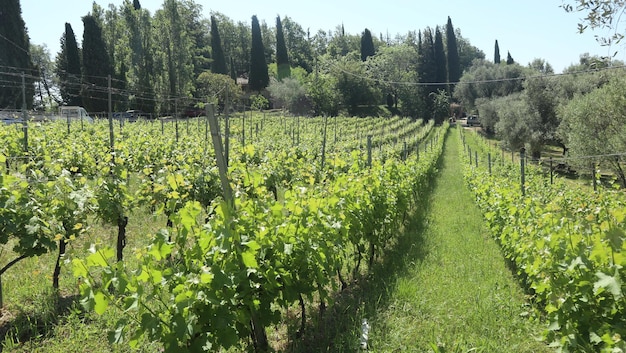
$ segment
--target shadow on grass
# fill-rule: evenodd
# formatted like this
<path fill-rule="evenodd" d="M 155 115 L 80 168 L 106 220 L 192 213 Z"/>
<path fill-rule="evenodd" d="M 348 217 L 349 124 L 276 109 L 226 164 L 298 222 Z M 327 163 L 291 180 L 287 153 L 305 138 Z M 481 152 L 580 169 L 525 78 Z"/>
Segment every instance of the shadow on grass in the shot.
<path fill-rule="evenodd" d="M 4 311 L 0 321 L 0 353 L 4 350 L 10 351 L 10 346 L 47 336 L 52 333 L 56 325 L 60 323 L 65 316 L 78 309 L 78 295 L 60 296 L 55 292 L 48 291 L 38 295 L 33 301 L 34 305 L 24 305 L 15 313 Z"/>
<path fill-rule="evenodd" d="M 426 216 L 429 211 L 430 198 L 437 182 L 435 172 L 430 178 L 428 186 L 420 197 L 428 200 L 415 209 L 407 216 L 404 226 L 399 230 L 400 234 L 396 242 L 387 246 L 384 257 L 375 262 L 369 272 L 353 280 L 346 289 L 337 293 L 331 298 L 332 304 L 321 314 L 319 307 L 314 310 L 310 308 L 307 314 L 309 318 L 304 335 L 296 339 L 296 332 L 299 326 L 299 311 L 290 318 L 288 331 L 289 342 L 281 351 L 294 353 L 323 352 L 355 352 L 360 350 L 359 341 L 362 320 L 366 318 L 370 322 L 374 321 L 380 311 L 388 306 L 396 284 L 397 280 L 407 273 L 414 264 L 422 261 L 428 253 L 423 237 L 424 231 L 427 225 Z M 436 169 L 441 167 L 442 160 L 441 156 Z"/>

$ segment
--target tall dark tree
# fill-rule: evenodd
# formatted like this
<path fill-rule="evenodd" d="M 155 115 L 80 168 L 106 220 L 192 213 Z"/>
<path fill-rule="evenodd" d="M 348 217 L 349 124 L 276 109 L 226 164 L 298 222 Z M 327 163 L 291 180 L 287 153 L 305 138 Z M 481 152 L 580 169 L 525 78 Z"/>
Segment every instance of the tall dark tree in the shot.
<path fill-rule="evenodd" d="M 457 41 L 453 26 L 449 16 L 446 27 L 446 38 L 447 56 L 447 60 L 448 82 L 452 83 L 459 82 L 461 75 L 460 59 L 457 45 Z M 451 88 L 454 87 L 452 84 Z"/>
<path fill-rule="evenodd" d="M 61 39 L 61 49 L 56 60 L 56 72 L 59 79 L 59 89 L 62 100 L 66 105 L 75 106 L 82 106 L 81 87 L 81 69 L 80 54 L 77 43 L 76 38 L 70 23 L 65 23 L 65 31 Z"/>
<path fill-rule="evenodd" d="M 433 50 L 434 54 L 435 66 L 435 82 L 439 83 L 443 83 L 447 82 L 447 64 L 443 42 L 443 37 L 439 27 L 437 26 L 435 30 L 435 37 Z M 443 86 L 439 86 L 440 89 L 442 89 L 446 86 L 441 85 Z"/>
<path fill-rule="evenodd" d="M 361 59 L 362 61 L 366 61 L 367 57 L 373 56 L 375 54 L 375 50 L 371 32 L 366 28 L 363 33 L 361 37 Z"/>
<path fill-rule="evenodd" d="M 138 0 L 133 0 L 133 6 L 135 10 L 140 10 L 141 8 L 140 1 Z"/>
<path fill-rule="evenodd" d="M 281 21 L 280 16 L 277 16 L 276 21 L 276 56 L 277 70 L 278 80 L 281 81 L 285 78 L 290 77 L 291 74 L 289 58 L 284 36 L 283 29 Z"/>
<path fill-rule="evenodd" d="M 506 61 L 507 65 L 510 65 L 514 63 L 514 60 L 511 55 L 510 52 L 507 51 L 507 59 Z"/>
<path fill-rule="evenodd" d="M 420 117 L 427 120 L 433 117 L 434 107 L 432 98 L 432 94 L 436 93 L 438 86 L 431 83 L 436 82 L 436 63 L 434 47 L 434 42 L 432 29 L 426 28 L 423 33 L 423 37 L 420 33 L 420 44 L 418 48 L 419 52 L 418 63 L 418 73 L 419 81 L 422 85 L 420 88 Z"/>
<path fill-rule="evenodd" d="M 269 85 L 269 76 L 267 64 L 265 60 L 265 56 L 261 30 L 257 17 L 252 15 L 251 34 L 252 38 L 251 42 L 250 59 L 249 84 L 252 89 L 256 91 L 261 91 Z"/>
<path fill-rule="evenodd" d="M 211 19 L 211 37 L 212 59 L 211 70 L 213 73 L 224 74 L 228 74 L 228 70 L 224 53 L 223 49 L 220 35 L 218 27 L 217 19 L 212 14 Z"/>
<path fill-rule="evenodd" d="M 31 59 L 29 37 L 22 17 L 21 8 L 19 0 L 2 0 L 0 7 L 0 81 L 4 83 L 0 87 L 0 109 L 10 108 L 11 109 L 22 109 L 22 83 L 21 73 L 25 74 L 26 92 L 26 107 L 31 109 L 33 102 L 34 88 L 32 79 L 38 75 L 33 66 Z"/>
<path fill-rule="evenodd" d="M 496 64 L 500 64 L 501 60 L 499 46 L 498 44 L 498 40 L 495 40 L 494 57 L 494 63 Z"/>
<path fill-rule="evenodd" d="M 112 74 L 111 65 L 106 47 L 102 35 L 102 31 L 93 15 L 87 15 L 83 17 L 84 30 L 83 34 L 82 63 L 83 88 L 82 92 L 83 104 L 86 110 L 92 112 L 104 112 L 108 111 L 108 94 L 107 90 L 108 84 L 107 76 Z"/>

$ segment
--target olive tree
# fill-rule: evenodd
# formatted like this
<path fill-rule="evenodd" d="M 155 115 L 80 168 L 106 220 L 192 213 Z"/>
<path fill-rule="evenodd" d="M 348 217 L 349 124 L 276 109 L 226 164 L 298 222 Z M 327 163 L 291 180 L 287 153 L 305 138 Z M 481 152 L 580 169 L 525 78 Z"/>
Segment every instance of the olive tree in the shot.
<path fill-rule="evenodd" d="M 626 97 L 623 93 L 623 88 L 626 84 L 626 76 L 616 74 L 607 84 L 584 95 L 577 95 L 558 111 L 562 121 L 560 128 L 560 133 L 566 136 L 571 156 L 608 155 L 626 150 Z M 618 156 L 613 156 L 601 160 L 616 173 L 623 187 L 626 187 L 626 177 Z M 583 163 L 589 163 L 586 159 Z"/>

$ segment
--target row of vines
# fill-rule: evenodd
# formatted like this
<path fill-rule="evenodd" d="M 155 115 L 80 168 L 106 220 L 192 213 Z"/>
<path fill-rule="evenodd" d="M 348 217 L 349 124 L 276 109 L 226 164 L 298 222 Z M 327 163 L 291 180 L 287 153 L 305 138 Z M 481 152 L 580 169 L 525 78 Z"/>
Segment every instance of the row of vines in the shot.
<path fill-rule="evenodd" d="M 476 133 L 461 133 L 466 148 L 461 149 L 462 157 L 466 162 L 464 169 L 465 180 L 475 195 L 488 227 L 505 255 L 526 285 L 548 323 L 545 333 L 546 340 L 556 347 L 569 352 L 589 351 L 616 352 L 626 351 L 626 282 L 626 210 L 623 191 L 609 188 L 599 188 L 596 192 L 558 178 L 551 185 L 550 180 L 539 167 L 528 165 L 524 168 L 501 159 L 500 153 L 489 154 L 490 148 Z M 520 173 L 524 169 L 524 179 Z M 491 163 L 487 163 L 488 155 Z"/>
<path fill-rule="evenodd" d="M 286 307 L 300 305 L 304 330 L 306 302 L 318 302 L 323 310 L 330 295 L 383 255 L 415 203 L 420 203 L 441 152 L 446 128 L 400 118 L 291 118 L 256 115 L 220 119 L 220 133 L 228 151 L 228 180 L 234 198 L 225 201 L 206 118 L 183 121 L 151 121 L 115 126 L 115 148 L 110 150 L 106 122 L 83 125 L 46 124 L 29 126 L 28 149 L 24 152 L 21 129 L 8 127 L 0 131 L 0 161 L 5 165 L 0 192 L 0 245 L 11 250 L 12 259 L 3 259 L 0 275 L 25 258 L 58 250 L 52 285 L 56 288 L 67 244 L 92 231 L 94 222 L 103 222 L 117 229 L 117 244 L 106 243 L 96 234 L 86 256 L 71 259 L 74 276 L 80 279 L 81 303 L 99 313 L 116 309 L 120 318 L 110 337 L 116 343 L 127 342 L 132 348 L 144 340 L 161 343 L 165 351 L 202 351 L 251 345 L 258 351 L 268 350 L 267 327 L 279 323 Z M 167 220 L 162 229 L 126 255 L 126 225 L 137 212 L 160 214 Z"/>

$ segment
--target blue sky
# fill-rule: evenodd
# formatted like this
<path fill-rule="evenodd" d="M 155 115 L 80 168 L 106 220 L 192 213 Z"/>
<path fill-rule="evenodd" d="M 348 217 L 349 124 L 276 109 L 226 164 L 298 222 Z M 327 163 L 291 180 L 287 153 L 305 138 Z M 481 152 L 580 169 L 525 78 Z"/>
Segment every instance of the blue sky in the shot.
<path fill-rule="evenodd" d="M 227 0 L 215 1 L 195 0 L 204 8 L 204 14 L 208 19 L 210 11 L 219 11 L 234 20 L 249 23 L 252 14 L 273 26 L 277 15 L 290 17 L 313 34 L 319 29 L 332 30 L 343 23 L 347 33 L 359 34 L 366 28 L 376 35 L 389 33 L 392 38 L 396 34 L 445 24 L 449 15 L 454 27 L 461 30 L 462 36 L 470 40 L 472 44 L 485 52 L 487 59 L 493 60 L 494 42 L 498 39 L 501 56 L 504 61 L 508 50 L 516 62 L 525 65 L 535 58 L 542 58 L 551 64 L 558 73 L 571 64 L 577 63 L 580 54 L 588 53 L 592 55 L 609 56 L 618 51 L 616 59 L 626 61 L 626 50 L 623 46 L 607 48 L 596 42 L 594 35 L 608 35 L 608 31 L 589 32 L 581 35 L 577 31 L 577 24 L 582 13 L 566 13 L 560 6 L 564 0 L 529 0 L 518 1 L 502 0 L 432 0 L 428 1 L 414 0 L 359 1 L 349 0 L 318 0 L 305 2 L 294 0 Z M 22 14 L 33 44 L 46 44 L 54 57 L 59 49 L 59 40 L 64 30 L 64 22 L 70 22 L 80 44 L 82 37 L 82 17 L 90 11 L 92 4 L 91 0 L 21 0 Z M 153 12 L 162 7 L 163 0 L 139 0 L 143 7 Z M 104 8 L 110 3 L 121 5 L 122 0 L 96 0 Z M 571 4 L 575 0 L 565 0 Z"/>

